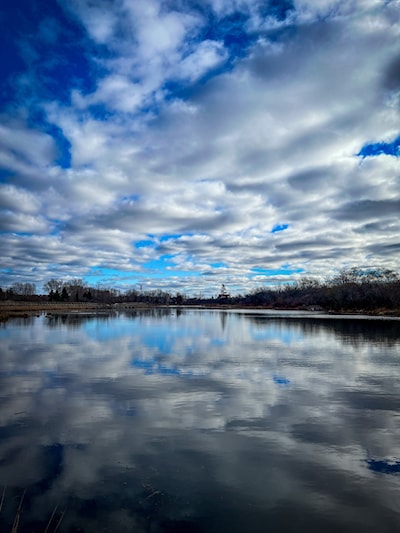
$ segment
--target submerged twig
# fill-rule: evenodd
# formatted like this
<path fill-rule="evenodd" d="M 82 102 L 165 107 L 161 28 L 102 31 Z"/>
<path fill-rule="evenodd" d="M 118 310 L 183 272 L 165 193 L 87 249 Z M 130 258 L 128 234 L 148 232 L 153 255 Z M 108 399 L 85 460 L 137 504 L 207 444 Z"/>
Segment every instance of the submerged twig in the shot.
<path fill-rule="evenodd" d="M 155 491 L 151 493 L 151 494 L 146 497 L 146 501 L 147 500 L 157 495 L 162 495 L 161 491 L 157 490 L 155 490 Z"/>
<path fill-rule="evenodd" d="M 57 510 L 58 506 L 58 504 L 57 504 L 54 509 L 48 523 L 44 532 L 45 533 L 47 533 L 49 529 L 50 525 Z"/>
<path fill-rule="evenodd" d="M 58 522 L 53 532 L 54 533 L 56 533 L 64 517 L 66 510 L 65 508 L 62 512 Z"/>
<path fill-rule="evenodd" d="M 13 525 L 11 531 L 11 533 L 17 533 L 22 507 L 22 506 L 26 491 L 26 489 L 24 489 L 23 493 L 20 500 L 14 520 Z"/>
<path fill-rule="evenodd" d="M 3 489 L 2 495 L 0 503 L 0 512 L 1 512 L 3 505 L 3 504 L 5 497 L 6 490 L 7 486 L 5 485 Z"/>

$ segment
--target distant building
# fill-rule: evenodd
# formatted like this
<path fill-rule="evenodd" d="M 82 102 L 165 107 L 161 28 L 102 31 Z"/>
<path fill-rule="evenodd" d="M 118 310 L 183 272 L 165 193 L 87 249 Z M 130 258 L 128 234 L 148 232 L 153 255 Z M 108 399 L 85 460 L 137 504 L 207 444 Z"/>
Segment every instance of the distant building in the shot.
<path fill-rule="evenodd" d="M 225 299 L 230 298 L 230 295 L 227 290 L 225 285 L 223 284 L 222 284 L 220 293 L 217 298 L 218 299 Z"/>

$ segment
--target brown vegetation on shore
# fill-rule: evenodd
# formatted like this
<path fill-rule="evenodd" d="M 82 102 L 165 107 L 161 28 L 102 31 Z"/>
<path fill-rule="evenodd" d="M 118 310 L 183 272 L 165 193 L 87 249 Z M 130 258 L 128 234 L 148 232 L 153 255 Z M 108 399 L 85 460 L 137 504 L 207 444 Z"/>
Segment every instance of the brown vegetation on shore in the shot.
<path fill-rule="evenodd" d="M 117 305 L 120 310 L 126 307 L 124 305 L 98 303 L 94 302 L 49 302 L 11 301 L 0 302 L 0 322 L 6 321 L 10 318 L 27 318 L 31 316 L 39 316 L 44 313 L 50 314 L 69 313 L 79 313 L 90 312 L 95 314 L 100 313 L 109 312 L 115 309 Z M 128 308 L 145 308 L 150 306 L 142 303 L 138 303 L 134 305 L 132 303 Z"/>

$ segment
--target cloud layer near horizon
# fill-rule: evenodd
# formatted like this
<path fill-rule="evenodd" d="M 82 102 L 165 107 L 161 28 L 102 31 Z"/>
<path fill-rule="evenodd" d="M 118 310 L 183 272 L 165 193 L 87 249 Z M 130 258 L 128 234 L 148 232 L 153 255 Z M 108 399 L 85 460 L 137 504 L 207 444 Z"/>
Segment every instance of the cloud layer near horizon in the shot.
<path fill-rule="evenodd" d="M 322 277 L 348 265 L 398 268 L 400 255 L 399 125 L 399 2 L 378 0 L 265 2 L 255 0 L 149 1 L 92 2 L 78 0 L 40 9 L 39 1 L 22 13 L 10 12 L 8 38 L 7 82 L 1 96 L 0 149 L 1 268 L 0 286 L 17 281 L 43 282 L 52 277 L 83 277 L 90 283 L 99 281 L 122 287 L 133 284 L 177 290 L 214 291 L 223 282 L 234 290 L 248 290 L 269 280 L 294 279 L 299 272 Z"/>

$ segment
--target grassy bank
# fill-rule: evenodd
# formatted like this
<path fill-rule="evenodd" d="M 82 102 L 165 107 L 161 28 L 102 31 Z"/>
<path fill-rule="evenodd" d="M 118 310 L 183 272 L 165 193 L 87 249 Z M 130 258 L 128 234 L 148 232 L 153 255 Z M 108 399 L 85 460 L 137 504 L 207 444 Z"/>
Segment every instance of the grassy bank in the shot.
<path fill-rule="evenodd" d="M 50 314 L 65 313 L 81 313 L 85 312 L 100 313 L 109 312 L 113 310 L 127 308 L 132 309 L 149 308 L 149 305 L 138 303 L 126 305 L 122 304 L 110 304 L 87 302 L 62 302 L 42 302 L 4 301 L 0 303 L 0 321 L 4 322 L 11 318 L 27 318 L 31 316 L 39 316 L 44 313 Z"/>

